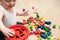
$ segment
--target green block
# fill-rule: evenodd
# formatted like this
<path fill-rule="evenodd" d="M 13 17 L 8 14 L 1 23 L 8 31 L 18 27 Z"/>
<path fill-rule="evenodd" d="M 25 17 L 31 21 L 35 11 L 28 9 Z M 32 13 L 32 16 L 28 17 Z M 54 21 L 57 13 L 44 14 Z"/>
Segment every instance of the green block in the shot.
<path fill-rule="evenodd" d="M 27 28 L 30 30 L 31 25 L 30 27 L 28 24 Z"/>
<path fill-rule="evenodd" d="M 45 26 L 44 25 L 44 30 L 47 32 L 50 30 Z"/>
<path fill-rule="evenodd" d="M 51 33 L 47 38 L 47 40 L 53 40 L 53 35 Z"/>
<path fill-rule="evenodd" d="M 55 23 L 53 26 L 54 30 L 56 27 Z"/>
<path fill-rule="evenodd" d="M 36 17 L 39 18 L 39 14 L 37 12 Z"/>

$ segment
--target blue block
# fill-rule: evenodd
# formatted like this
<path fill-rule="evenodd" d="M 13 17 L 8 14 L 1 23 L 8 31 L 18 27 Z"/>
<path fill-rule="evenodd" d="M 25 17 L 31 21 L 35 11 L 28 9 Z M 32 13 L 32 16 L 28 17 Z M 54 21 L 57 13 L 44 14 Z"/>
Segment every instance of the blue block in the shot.
<path fill-rule="evenodd" d="M 40 26 L 38 27 L 42 29 L 44 28 L 44 25 Z"/>
<path fill-rule="evenodd" d="M 50 25 L 52 23 L 49 21 L 45 21 L 45 24 Z"/>
<path fill-rule="evenodd" d="M 40 36 L 45 39 L 47 38 L 47 35 L 45 34 L 41 34 Z"/>
<path fill-rule="evenodd" d="M 51 34 L 50 30 L 49 33 L 48 31 L 46 35 L 49 36 Z"/>
<path fill-rule="evenodd" d="M 25 25 L 23 23 L 19 22 L 17 22 L 17 24 L 20 24 Z"/>
<path fill-rule="evenodd" d="M 50 30 L 49 32 L 46 33 L 48 34 L 41 33 L 41 35 L 40 36 L 45 39 L 51 34 Z"/>

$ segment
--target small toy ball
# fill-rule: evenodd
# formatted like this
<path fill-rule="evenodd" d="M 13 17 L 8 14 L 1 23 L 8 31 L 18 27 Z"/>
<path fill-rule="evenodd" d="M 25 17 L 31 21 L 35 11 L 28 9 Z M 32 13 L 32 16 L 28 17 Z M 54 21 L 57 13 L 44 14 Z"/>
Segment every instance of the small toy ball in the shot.
<path fill-rule="evenodd" d="M 52 27 L 55 29 L 56 27 L 55 23 Z"/>
<path fill-rule="evenodd" d="M 28 28 L 25 27 L 25 26 L 18 24 L 14 25 L 9 26 L 9 28 L 15 30 L 15 35 L 12 37 L 6 37 L 7 40 L 24 40 L 29 36 L 29 32 Z"/>
<path fill-rule="evenodd" d="M 33 34 L 34 35 L 30 35 L 26 40 L 38 40 L 38 37 L 37 36 Z"/>

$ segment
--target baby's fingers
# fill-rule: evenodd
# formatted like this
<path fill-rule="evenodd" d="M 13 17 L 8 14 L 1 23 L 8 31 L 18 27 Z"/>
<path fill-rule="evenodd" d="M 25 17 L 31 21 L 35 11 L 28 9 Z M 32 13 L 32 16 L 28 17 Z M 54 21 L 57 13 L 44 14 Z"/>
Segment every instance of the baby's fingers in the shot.
<path fill-rule="evenodd" d="M 15 35 L 15 31 L 12 29 L 10 29 L 13 35 L 14 33 Z"/>
<path fill-rule="evenodd" d="M 7 35 L 6 33 L 5 36 L 9 37 L 8 33 Z"/>
<path fill-rule="evenodd" d="M 9 32 L 10 36 L 14 36 L 15 35 L 15 31 L 12 29 L 11 28 Z"/>

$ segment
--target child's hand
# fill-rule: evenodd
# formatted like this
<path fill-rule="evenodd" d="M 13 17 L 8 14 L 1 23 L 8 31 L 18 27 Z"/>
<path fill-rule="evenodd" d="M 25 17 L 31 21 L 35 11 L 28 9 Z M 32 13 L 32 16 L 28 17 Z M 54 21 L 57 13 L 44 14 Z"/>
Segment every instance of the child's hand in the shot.
<path fill-rule="evenodd" d="M 7 36 L 7 37 L 12 36 L 14 36 L 15 33 L 13 29 L 6 28 L 2 28 L 2 30 L 1 30 L 3 34 Z"/>
<path fill-rule="evenodd" d="M 30 14 L 28 12 L 30 11 L 25 11 L 19 12 L 21 11 L 16 11 L 16 15 L 19 16 L 28 16 Z"/>
<path fill-rule="evenodd" d="M 24 16 L 28 16 L 28 14 L 29 16 L 28 11 L 25 11 L 21 14 Z"/>

